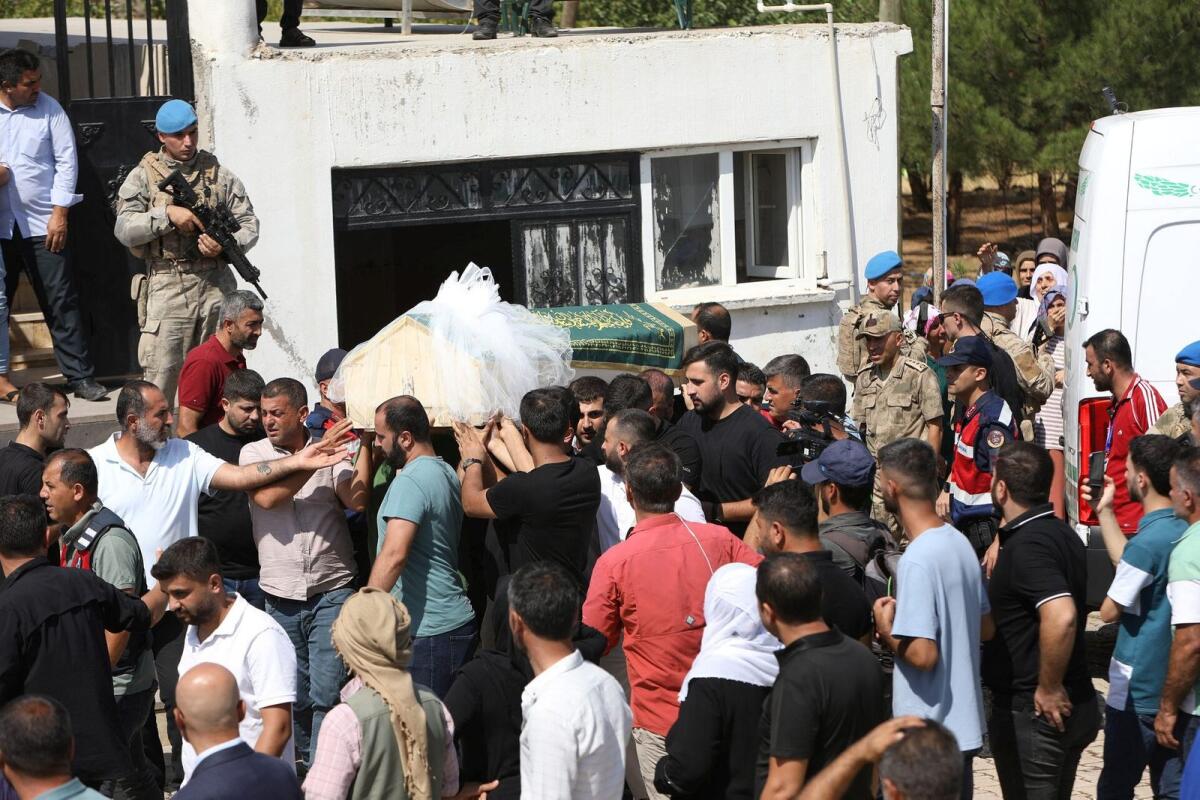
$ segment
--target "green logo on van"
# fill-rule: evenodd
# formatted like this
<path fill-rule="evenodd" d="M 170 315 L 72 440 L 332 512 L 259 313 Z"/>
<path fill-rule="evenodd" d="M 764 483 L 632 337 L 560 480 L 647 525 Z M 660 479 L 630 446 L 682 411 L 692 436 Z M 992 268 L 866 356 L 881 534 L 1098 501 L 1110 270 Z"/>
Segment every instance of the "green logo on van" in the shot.
<path fill-rule="evenodd" d="M 1200 185 L 1184 183 L 1150 175 L 1134 174 L 1134 180 L 1139 186 L 1157 196 L 1177 197 L 1181 198 L 1200 195 Z"/>

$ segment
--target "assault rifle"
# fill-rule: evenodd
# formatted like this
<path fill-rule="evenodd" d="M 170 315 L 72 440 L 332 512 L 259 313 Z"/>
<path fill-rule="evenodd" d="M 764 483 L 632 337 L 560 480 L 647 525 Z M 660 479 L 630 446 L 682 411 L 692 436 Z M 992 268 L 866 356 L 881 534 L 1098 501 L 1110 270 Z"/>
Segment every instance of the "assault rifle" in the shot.
<path fill-rule="evenodd" d="M 173 203 L 192 212 L 200 221 L 206 234 L 222 246 L 221 258 L 235 269 L 242 279 L 253 286 L 264 300 L 268 297 L 258 282 L 262 273 L 248 259 L 244 251 L 233 236 L 242 226 L 223 203 L 211 207 L 200 202 L 199 197 L 177 168 L 158 183 L 158 189 L 169 194 L 173 199 Z"/>

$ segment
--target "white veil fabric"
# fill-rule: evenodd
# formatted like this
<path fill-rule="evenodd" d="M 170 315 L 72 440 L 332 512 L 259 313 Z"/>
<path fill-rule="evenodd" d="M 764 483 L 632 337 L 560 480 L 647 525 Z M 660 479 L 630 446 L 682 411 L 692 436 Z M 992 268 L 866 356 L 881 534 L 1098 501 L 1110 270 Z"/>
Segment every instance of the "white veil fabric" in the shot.
<path fill-rule="evenodd" d="M 706 588 L 704 604 L 705 625 L 700 651 L 683 681 L 679 697 L 681 703 L 686 699 L 689 683 L 693 678 L 723 678 L 760 686 L 773 686 L 780 668 L 775 653 L 784 645 L 763 627 L 759 614 L 755 586 L 757 570 L 748 564 L 734 563 L 719 568 L 713 575 Z"/>
<path fill-rule="evenodd" d="M 497 411 L 514 420 L 519 419 L 519 405 L 524 394 L 535 388 L 568 384 L 575 372 L 570 366 L 572 351 L 569 332 L 540 319 L 523 306 L 502 301 L 491 271 L 471 263 L 460 273 L 455 271 L 443 282 L 435 298 L 417 304 L 403 315 L 425 326 L 430 334 L 431 357 L 424 360 L 432 374 L 426 397 L 418 397 L 426 407 L 444 410 L 451 419 L 476 422 Z M 358 354 L 394 334 L 394 322 L 368 341 L 355 347 L 342 362 L 344 368 L 356 364 Z M 346 402 L 348 388 L 340 366 L 327 391 L 335 402 Z M 393 395 L 412 393 L 406 390 L 411 381 L 403 380 L 404 386 L 389 387 Z"/>

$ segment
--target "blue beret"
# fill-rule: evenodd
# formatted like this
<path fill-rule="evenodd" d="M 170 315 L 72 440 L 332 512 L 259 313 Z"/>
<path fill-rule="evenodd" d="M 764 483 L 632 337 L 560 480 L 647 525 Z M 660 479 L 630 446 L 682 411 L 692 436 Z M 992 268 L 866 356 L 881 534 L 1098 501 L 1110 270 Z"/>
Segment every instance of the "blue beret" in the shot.
<path fill-rule="evenodd" d="M 902 265 L 902 260 L 898 253 L 889 250 L 878 253 L 867 262 L 864 272 L 866 280 L 876 280 Z"/>
<path fill-rule="evenodd" d="M 190 127 L 197 124 L 197 116 L 192 106 L 183 100 L 173 99 L 164 103 L 159 109 L 156 115 L 155 122 L 156 129 L 159 133 L 170 134 L 176 134 L 184 131 Z"/>
<path fill-rule="evenodd" d="M 1175 361 L 1184 364 L 1195 367 L 1200 367 L 1200 341 L 1196 341 L 1184 347 L 1177 355 Z"/>
<path fill-rule="evenodd" d="M 1006 305 L 1017 297 L 1018 290 L 1015 281 L 1007 273 L 995 271 L 982 276 L 976 284 L 983 297 L 984 307 L 994 307 Z"/>

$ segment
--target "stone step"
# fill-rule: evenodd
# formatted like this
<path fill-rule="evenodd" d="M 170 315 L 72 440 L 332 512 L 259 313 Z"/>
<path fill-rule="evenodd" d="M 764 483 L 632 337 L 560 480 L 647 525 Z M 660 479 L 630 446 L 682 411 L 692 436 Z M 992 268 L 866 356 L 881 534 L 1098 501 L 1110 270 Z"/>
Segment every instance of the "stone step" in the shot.
<path fill-rule="evenodd" d="M 9 319 L 9 332 L 11 348 L 13 352 L 35 349 L 39 350 L 52 348 L 52 340 L 48 327 L 41 312 L 11 313 Z"/>

